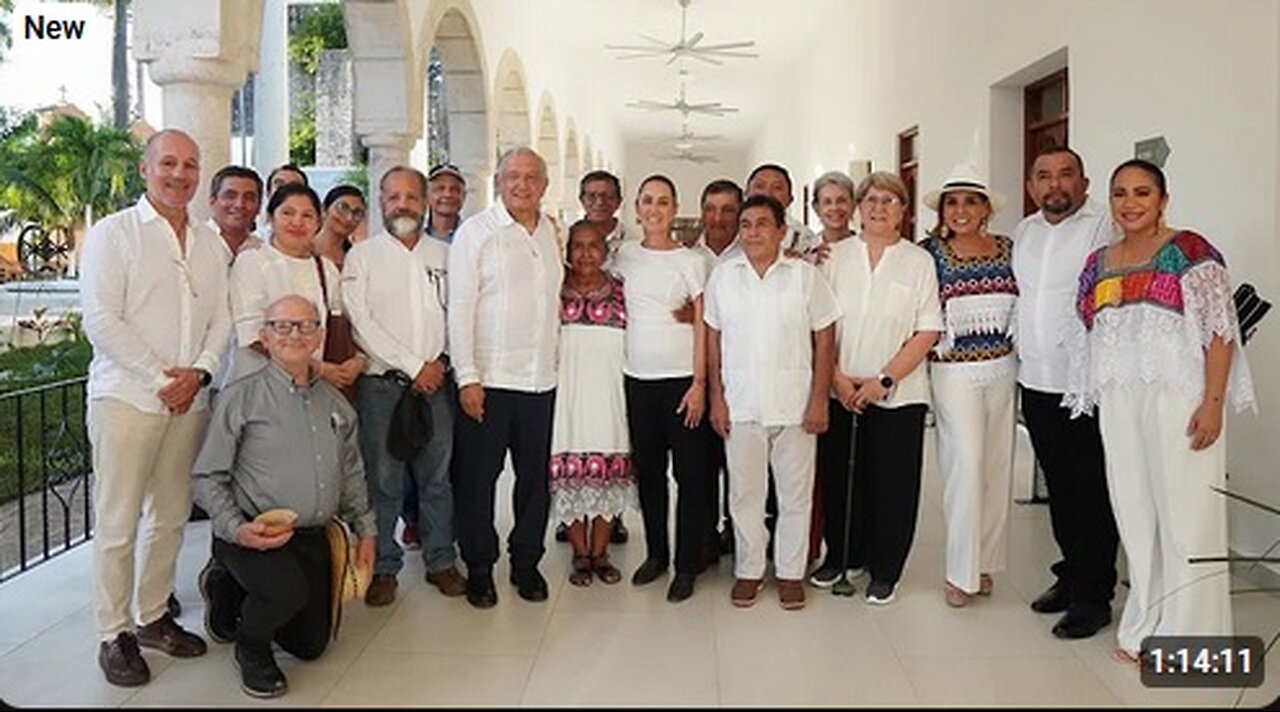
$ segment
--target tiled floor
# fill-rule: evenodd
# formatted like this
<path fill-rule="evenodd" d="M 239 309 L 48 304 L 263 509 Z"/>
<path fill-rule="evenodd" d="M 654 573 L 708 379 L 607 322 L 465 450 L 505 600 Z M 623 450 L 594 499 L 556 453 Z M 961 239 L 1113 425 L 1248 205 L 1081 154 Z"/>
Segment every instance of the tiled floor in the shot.
<path fill-rule="evenodd" d="M 499 568 L 499 606 L 484 612 L 470 608 L 463 599 L 445 599 L 422 580 L 422 560 L 413 558 L 401 574 L 397 603 L 382 610 L 350 605 L 340 638 L 320 660 L 306 664 L 280 653 L 290 692 L 272 704 L 292 706 L 626 705 L 661 706 L 889 706 L 1258 706 L 1274 700 L 1280 690 L 1280 655 L 1271 656 L 1265 687 L 1247 690 L 1145 690 L 1133 670 L 1111 660 L 1115 626 L 1090 640 L 1063 642 L 1049 633 L 1055 617 L 1033 614 L 1026 603 L 1049 583 L 1048 564 L 1055 558 L 1045 506 L 1013 505 L 1009 570 L 995 576 L 995 594 L 960 610 L 946 607 L 940 588 L 944 542 L 937 471 L 929 464 L 916 543 L 895 602 L 883 608 L 809 588 L 809 605 L 800 612 L 782 611 L 771 586 L 754 609 L 740 610 L 730 606 L 731 565 L 728 558 L 699 580 L 696 596 L 678 606 L 665 602 L 665 578 L 639 590 L 628 583 L 579 589 L 567 584 L 567 545 L 550 542 L 543 569 L 551 584 L 550 601 L 536 605 L 519 599 Z M 11 705 L 142 706 L 260 704 L 240 691 L 229 658 L 230 646 L 214 645 L 204 658 L 179 661 L 148 651 L 154 680 L 138 690 L 111 687 L 96 667 L 96 643 L 90 606 L 91 550 L 85 546 L 0 586 L 0 699 Z M 191 524 L 179 565 L 178 591 L 186 627 L 201 631 L 202 605 L 194 580 L 208 550 L 208 523 Z M 1280 599 L 1262 593 L 1234 597 L 1237 630 L 1268 639 L 1280 629 Z M 614 548 L 614 560 L 628 575 L 644 558 L 639 515 L 628 514 L 633 542 Z M 502 522 L 509 523 L 509 474 L 499 497 Z"/>

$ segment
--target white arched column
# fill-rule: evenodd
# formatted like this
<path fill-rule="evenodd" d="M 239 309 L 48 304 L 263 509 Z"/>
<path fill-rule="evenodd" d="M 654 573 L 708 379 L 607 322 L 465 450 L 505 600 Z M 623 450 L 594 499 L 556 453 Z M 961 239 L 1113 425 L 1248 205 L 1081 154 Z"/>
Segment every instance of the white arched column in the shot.
<path fill-rule="evenodd" d="M 254 77 L 254 129 L 251 162 L 264 177 L 275 167 L 287 162 L 289 157 L 288 134 L 289 104 L 288 100 L 287 13 L 287 0 L 264 0 L 260 55 L 260 67 Z"/>
<path fill-rule="evenodd" d="M 379 183 L 386 171 L 398 165 L 408 165 L 410 152 L 417 137 L 406 133 L 384 132 L 376 132 L 361 136 L 362 143 L 369 149 L 368 162 L 368 235 L 375 235 L 383 229 Z"/>
<path fill-rule="evenodd" d="M 257 66 L 262 4 L 255 0 L 218 0 L 211 2 L 172 3 L 167 0 L 137 0 L 134 9 L 134 52 L 138 61 L 149 63 L 149 77 L 161 88 L 165 128 L 181 129 L 193 137 L 201 151 L 200 190 L 190 206 L 191 214 L 201 221 L 208 216 L 208 201 L 202 199 L 209 177 L 230 160 L 231 95 Z"/>

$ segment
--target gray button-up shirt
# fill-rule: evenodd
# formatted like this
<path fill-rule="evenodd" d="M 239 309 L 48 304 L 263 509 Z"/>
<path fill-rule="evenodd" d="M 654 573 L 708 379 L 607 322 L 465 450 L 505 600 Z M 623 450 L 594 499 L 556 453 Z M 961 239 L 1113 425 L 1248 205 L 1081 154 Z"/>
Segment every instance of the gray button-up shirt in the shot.
<path fill-rule="evenodd" d="M 288 507 L 299 514 L 296 527 L 322 526 L 336 515 L 348 522 L 359 538 L 375 536 L 375 516 L 369 504 L 364 470 L 358 444 L 355 411 L 336 389 L 314 377 L 307 386 L 297 386 L 279 366 L 274 363 L 232 383 L 219 394 L 205 441 L 194 465 L 195 499 L 209 514 L 214 535 L 234 544 L 236 528 L 265 510 Z"/>

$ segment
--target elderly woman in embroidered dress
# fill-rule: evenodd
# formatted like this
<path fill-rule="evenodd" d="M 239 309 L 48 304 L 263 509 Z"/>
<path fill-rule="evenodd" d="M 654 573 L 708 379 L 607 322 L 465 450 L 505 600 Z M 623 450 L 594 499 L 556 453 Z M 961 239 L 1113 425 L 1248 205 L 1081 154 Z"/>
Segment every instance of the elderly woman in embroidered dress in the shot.
<path fill-rule="evenodd" d="M 944 509 L 947 537 L 944 593 L 946 602 L 953 607 L 965 606 L 973 594 L 989 595 L 993 588 L 992 573 L 1004 570 L 1006 563 L 1015 412 L 1016 358 L 1013 353 L 1012 328 L 1017 289 L 1011 265 L 1012 242 L 1008 237 L 989 233 L 986 226 L 1004 201 L 970 165 L 957 166 L 941 187 L 924 195 L 924 203 L 938 212 L 938 223 L 921 246 L 934 257 L 945 328 L 929 358 L 939 467 L 944 485 Z"/>
<path fill-rule="evenodd" d="M 1121 164 L 1110 177 L 1111 216 L 1124 232 L 1123 240 L 1091 253 L 1080 275 L 1075 338 L 1070 338 L 1070 386 L 1063 403 L 1078 414 L 1099 406 L 1099 423 L 1107 458 L 1106 473 L 1119 533 L 1129 564 L 1130 592 L 1119 624 L 1117 658 L 1135 663 L 1142 639 L 1152 635 L 1232 635 L 1227 563 L 1193 561 L 1199 557 L 1223 557 L 1227 551 L 1226 500 L 1216 490 L 1225 486 L 1225 447 L 1222 440 L 1224 400 L 1229 395 L 1237 411 L 1255 407 L 1252 381 L 1243 352 L 1229 279 L 1222 255 L 1201 234 L 1167 226 L 1163 218 L 1169 200 L 1164 173 L 1155 165 L 1136 159 Z"/>

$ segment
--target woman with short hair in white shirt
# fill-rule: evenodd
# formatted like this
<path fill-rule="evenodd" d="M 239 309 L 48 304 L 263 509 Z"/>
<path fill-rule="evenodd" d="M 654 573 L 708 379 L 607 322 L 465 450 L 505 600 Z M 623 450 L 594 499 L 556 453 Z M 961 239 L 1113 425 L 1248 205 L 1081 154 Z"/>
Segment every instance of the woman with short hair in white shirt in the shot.
<path fill-rule="evenodd" d="M 291 294 L 303 295 L 314 303 L 319 313 L 319 325 L 324 326 L 330 313 L 342 311 L 338 271 L 331 261 L 313 254 L 313 239 L 319 228 L 321 211 L 320 200 L 313 190 L 303 184 L 288 184 L 278 189 L 271 197 L 266 211 L 273 231 L 269 246 L 241 254 L 232 267 L 230 278 L 230 304 L 237 343 L 241 345 L 236 354 L 236 379 L 266 364 L 258 334 L 266 308 L 278 298 Z M 358 354 L 341 363 L 324 362 L 323 342 L 314 355 L 321 378 L 341 389 L 353 384 L 363 368 L 364 357 Z"/>
<path fill-rule="evenodd" d="M 823 498 L 837 505 L 826 509 L 827 556 L 824 567 L 868 568 L 871 578 L 865 593 L 868 603 L 885 604 L 892 600 L 913 540 L 920 492 L 924 422 L 929 403 L 929 385 L 924 360 L 943 328 L 934 263 L 929 254 L 899 234 L 908 199 L 906 187 L 897 175 L 877 171 L 860 182 L 855 196 L 864 229 L 857 237 L 836 243 L 823 267 L 843 315 L 836 323 L 836 366 L 832 387 L 842 407 L 831 414 L 828 462 L 847 463 L 850 444 L 854 451 L 853 474 L 846 478 L 829 471 Z M 854 505 L 849 526 L 845 527 L 845 505 L 852 485 Z M 856 432 L 851 414 L 857 414 Z"/>
<path fill-rule="evenodd" d="M 645 524 L 647 557 L 631 578 L 634 585 L 645 585 L 662 575 L 669 566 L 668 504 L 669 488 L 666 474 L 669 451 L 678 488 L 675 564 L 676 574 L 666 595 L 672 603 L 691 597 L 700 562 L 704 523 L 706 425 L 702 418 L 705 408 L 705 327 L 703 323 L 703 290 L 706 279 L 704 258 L 675 241 L 671 228 L 678 208 L 675 186 L 666 176 L 652 175 L 641 182 L 635 206 L 644 236 L 642 241 L 625 241 L 619 248 L 612 268 L 622 278 L 628 313 L 624 374 L 633 467 L 637 474 L 642 513 Z M 693 323 L 681 322 L 674 314 L 690 301 L 693 305 Z"/>

